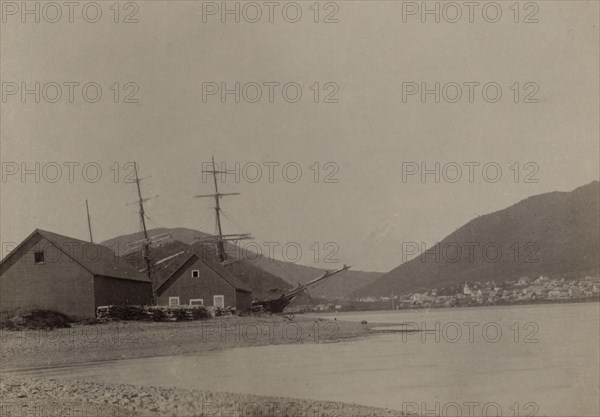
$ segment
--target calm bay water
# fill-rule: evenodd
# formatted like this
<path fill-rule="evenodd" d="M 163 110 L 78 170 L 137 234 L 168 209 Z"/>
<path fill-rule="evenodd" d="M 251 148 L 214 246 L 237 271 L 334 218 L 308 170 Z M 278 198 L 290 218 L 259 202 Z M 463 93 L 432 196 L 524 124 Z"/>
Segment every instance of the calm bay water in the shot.
<path fill-rule="evenodd" d="M 461 407 L 462 415 L 468 415 L 469 409 L 477 415 L 501 415 L 599 416 L 600 368 L 600 303 L 505 307 L 350 313 L 323 316 L 340 320 L 366 320 L 370 323 L 410 323 L 410 328 L 421 328 L 427 332 L 378 334 L 361 339 L 334 343 L 283 345 L 231 349 L 196 355 L 128 360 L 93 365 L 84 369 L 79 367 L 39 371 L 38 375 L 59 378 L 91 378 L 95 380 L 143 385 L 166 386 L 349 402 L 423 413 L 438 409 L 440 415 L 456 415 L 455 403 Z"/>

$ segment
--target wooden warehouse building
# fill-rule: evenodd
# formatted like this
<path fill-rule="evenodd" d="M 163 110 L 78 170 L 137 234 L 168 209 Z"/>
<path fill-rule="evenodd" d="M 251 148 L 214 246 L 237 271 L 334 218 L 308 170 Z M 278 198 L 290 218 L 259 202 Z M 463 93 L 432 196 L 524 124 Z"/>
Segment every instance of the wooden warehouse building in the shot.
<path fill-rule="evenodd" d="M 58 311 L 79 318 L 88 318 L 95 317 L 96 307 L 101 305 L 120 304 L 152 304 L 152 282 L 130 265 L 116 255 L 108 247 L 37 229 L 0 262 L 0 311 L 26 310 L 35 308 Z"/>
<path fill-rule="evenodd" d="M 250 288 L 230 272 L 214 257 L 204 255 L 198 251 L 192 250 L 186 254 L 175 264 L 171 266 L 167 272 L 157 284 L 155 291 L 160 305 L 203 305 L 209 307 L 234 307 L 239 311 L 247 311 L 251 309 L 252 296 Z"/>

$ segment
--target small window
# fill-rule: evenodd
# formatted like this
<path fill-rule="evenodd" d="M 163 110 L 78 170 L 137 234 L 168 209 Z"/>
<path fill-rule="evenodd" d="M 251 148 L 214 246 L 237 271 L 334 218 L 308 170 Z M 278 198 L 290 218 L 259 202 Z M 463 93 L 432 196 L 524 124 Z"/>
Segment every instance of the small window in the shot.
<path fill-rule="evenodd" d="M 189 301 L 189 305 L 194 306 L 204 306 L 203 299 L 190 299 Z"/>
<path fill-rule="evenodd" d="M 199 278 L 200 276 L 200 271 L 198 270 L 192 270 L 191 275 L 192 273 L 192 278 Z"/>
<path fill-rule="evenodd" d="M 180 304 L 179 297 L 169 297 L 169 306 L 179 306 Z"/>
<path fill-rule="evenodd" d="M 40 264 L 44 263 L 45 258 L 44 257 L 44 252 L 42 251 L 36 251 L 34 254 L 34 260 L 35 264 Z"/>
<path fill-rule="evenodd" d="M 225 307 L 224 302 L 224 296 L 222 295 L 215 295 L 213 298 L 213 303 L 214 307 L 218 307 L 223 308 Z"/>

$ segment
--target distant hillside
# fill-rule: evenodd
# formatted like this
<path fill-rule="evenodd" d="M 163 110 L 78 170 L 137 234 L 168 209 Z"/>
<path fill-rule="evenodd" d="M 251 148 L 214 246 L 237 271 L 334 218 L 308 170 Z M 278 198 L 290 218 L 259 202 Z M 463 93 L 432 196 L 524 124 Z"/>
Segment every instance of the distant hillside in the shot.
<path fill-rule="evenodd" d="M 253 260 L 242 261 L 227 266 L 233 273 L 253 288 L 256 296 L 272 292 L 268 291 L 273 288 L 287 289 L 298 284 L 307 282 L 321 275 L 325 270 L 317 268 L 271 259 L 263 256 Z M 329 298 L 342 297 L 372 282 L 383 275 L 384 273 L 355 271 L 349 270 L 331 279 L 310 291 L 311 296 Z M 182 250 L 180 246 L 172 242 L 178 242 L 188 247 L 193 244 L 198 244 L 198 238 L 209 236 L 208 234 L 187 228 L 157 228 L 149 231 L 149 236 L 155 236 L 166 233 L 170 233 L 171 237 L 160 242 L 153 250 L 153 257 L 158 260 Z M 110 247 L 122 256 L 128 248 L 132 247 L 132 243 L 141 240 L 144 235 L 140 232 L 123 235 L 102 242 L 102 244 Z M 227 253 L 241 253 L 228 243 Z M 332 264 L 330 269 L 336 269 L 342 266 L 341 264 Z M 251 254 L 247 254 L 247 258 L 254 258 Z M 135 256 L 140 257 L 139 253 Z"/>
<path fill-rule="evenodd" d="M 197 237 L 205 237 L 210 235 L 192 229 L 184 228 L 157 228 L 149 230 L 150 237 L 168 233 L 172 234 L 170 238 L 162 242 L 164 244 L 171 241 L 178 241 L 188 245 L 198 242 Z M 143 238 L 143 232 L 137 232 L 131 234 L 121 235 L 107 240 L 100 243 L 111 248 L 120 256 L 124 255 L 127 248 L 132 247 L 134 242 L 139 241 Z"/>
<path fill-rule="evenodd" d="M 522 276 L 536 277 L 542 274 L 552 276 L 571 276 L 575 274 L 598 273 L 600 266 L 599 182 L 595 181 L 570 192 L 551 192 L 530 197 L 508 208 L 474 219 L 429 249 L 430 255 L 419 256 L 404 263 L 370 284 L 352 293 L 350 297 L 371 296 L 389 296 L 393 290 L 397 294 L 405 294 L 419 290 L 448 287 L 468 281 L 494 281 L 499 282 L 517 279 Z M 488 251 L 485 255 L 481 249 L 487 245 Z"/>
<path fill-rule="evenodd" d="M 361 288 L 373 282 L 385 274 L 378 272 L 368 272 L 349 270 L 326 281 L 325 283 L 310 291 L 311 295 L 316 297 L 331 298 L 344 297 L 356 290 Z M 280 277 L 295 286 L 298 283 L 305 283 L 321 275 L 324 270 L 317 268 L 291 263 L 265 257 L 262 257 L 253 262 L 262 269 Z M 342 267 L 342 263 L 334 263 L 327 269 L 332 270 Z"/>

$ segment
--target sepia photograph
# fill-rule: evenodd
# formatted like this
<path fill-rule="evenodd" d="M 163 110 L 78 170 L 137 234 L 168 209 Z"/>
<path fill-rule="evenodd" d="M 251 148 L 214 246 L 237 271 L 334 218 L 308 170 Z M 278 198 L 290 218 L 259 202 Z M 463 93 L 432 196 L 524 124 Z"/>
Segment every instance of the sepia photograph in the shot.
<path fill-rule="evenodd" d="M 0 417 L 600 417 L 600 0 L 94 0 L 0 0 Z"/>

